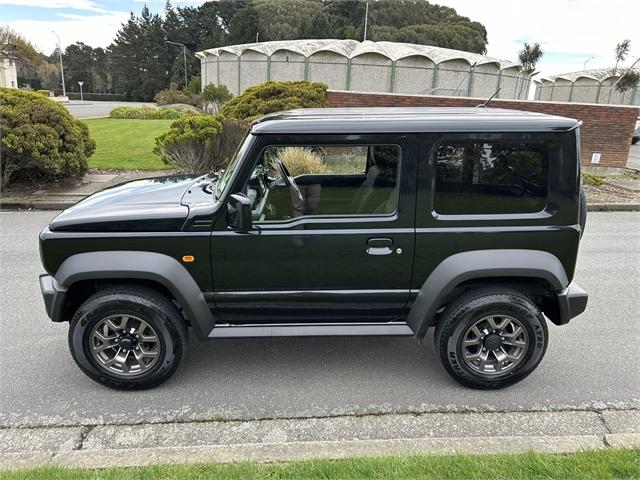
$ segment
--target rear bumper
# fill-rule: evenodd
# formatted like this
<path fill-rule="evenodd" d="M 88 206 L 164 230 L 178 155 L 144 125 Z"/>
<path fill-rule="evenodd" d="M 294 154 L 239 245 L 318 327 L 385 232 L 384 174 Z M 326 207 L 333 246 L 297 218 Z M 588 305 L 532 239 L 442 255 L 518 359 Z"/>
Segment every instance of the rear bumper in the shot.
<path fill-rule="evenodd" d="M 56 281 L 55 278 L 47 274 L 42 274 L 39 278 L 41 292 L 44 300 L 46 312 L 53 322 L 59 322 L 63 321 L 62 316 L 62 307 L 67 289 Z"/>
<path fill-rule="evenodd" d="M 579 286 L 575 282 L 571 282 L 567 288 L 556 294 L 559 312 L 559 316 L 556 323 L 559 325 L 567 324 L 570 320 L 584 312 L 586 308 L 588 299 L 588 294 Z"/>

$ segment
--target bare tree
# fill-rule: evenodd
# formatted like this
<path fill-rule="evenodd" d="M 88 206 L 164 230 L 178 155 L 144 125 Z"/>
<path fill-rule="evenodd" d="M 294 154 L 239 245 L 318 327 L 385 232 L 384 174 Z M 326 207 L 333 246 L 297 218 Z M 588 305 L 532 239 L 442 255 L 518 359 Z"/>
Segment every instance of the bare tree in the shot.
<path fill-rule="evenodd" d="M 530 79 L 533 74 L 535 67 L 544 54 L 544 52 L 539 43 L 535 43 L 531 45 L 524 42 L 523 49 L 519 51 L 518 56 L 520 63 L 522 66 L 524 78 L 519 90 L 518 97 L 519 99 L 526 82 L 530 82 Z"/>
<path fill-rule="evenodd" d="M 640 82 L 640 72 L 631 69 L 639 62 L 635 61 L 633 65 L 620 75 L 618 79 L 609 89 L 608 102 L 611 102 L 611 96 L 614 88 L 624 96 L 625 92 L 634 88 L 637 87 Z M 616 45 L 615 52 L 615 65 L 611 73 L 613 77 L 618 76 L 618 68 L 620 63 L 625 61 L 631 49 L 631 41 L 626 39 Z"/>
<path fill-rule="evenodd" d="M 629 39 L 626 39 L 616 45 L 615 52 L 615 59 L 616 61 L 614 69 L 614 74 L 618 73 L 617 72 L 619 63 L 624 61 L 630 50 L 630 46 L 631 42 Z"/>

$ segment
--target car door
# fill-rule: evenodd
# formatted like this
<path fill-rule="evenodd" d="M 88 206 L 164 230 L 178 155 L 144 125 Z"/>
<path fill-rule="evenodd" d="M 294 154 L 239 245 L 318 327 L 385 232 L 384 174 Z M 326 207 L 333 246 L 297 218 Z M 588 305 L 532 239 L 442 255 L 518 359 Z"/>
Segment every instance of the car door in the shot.
<path fill-rule="evenodd" d="M 245 193 L 253 203 L 253 228 L 247 233 L 230 229 L 224 214 L 216 224 L 212 236 L 214 301 L 224 323 L 264 323 L 385 322 L 403 317 L 409 296 L 414 253 L 414 216 L 416 183 L 417 135 L 386 135 L 258 136 L 230 191 Z M 277 160 L 283 160 L 295 181 L 298 192 L 286 184 L 273 166 Z"/>

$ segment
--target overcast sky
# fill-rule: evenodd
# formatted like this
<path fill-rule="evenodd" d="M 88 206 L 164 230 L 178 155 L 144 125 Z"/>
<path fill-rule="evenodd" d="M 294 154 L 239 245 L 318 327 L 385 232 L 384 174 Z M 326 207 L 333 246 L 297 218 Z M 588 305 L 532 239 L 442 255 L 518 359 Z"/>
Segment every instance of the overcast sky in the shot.
<path fill-rule="evenodd" d="M 517 53 L 523 42 L 539 42 L 546 53 L 538 66 L 542 76 L 582 70 L 584 62 L 590 58 L 586 68 L 610 67 L 613 62 L 613 49 L 618 42 L 626 38 L 632 39 L 632 55 L 640 56 L 640 0 L 539 0 L 523 2 L 518 0 L 443 0 L 434 2 L 455 8 L 458 13 L 484 24 L 488 32 L 488 55 L 517 62 Z M 50 30 L 55 30 L 60 36 L 64 47 L 79 40 L 94 47 L 105 47 L 110 44 L 121 23 L 127 19 L 130 11 L 139 14 L 144 2 L 148 4 L 153 12 L 162 12 L 165 0 L 140 1 L 136 0 L 0 0 L 0 22 L 6 23 L 30 40 L 47 55 L 53 51 L 55 39 Z M 203 1 L 173 0 L 175 6 L 199 4 Z M 627 65 L 636 59 L 628 58 Z"/>

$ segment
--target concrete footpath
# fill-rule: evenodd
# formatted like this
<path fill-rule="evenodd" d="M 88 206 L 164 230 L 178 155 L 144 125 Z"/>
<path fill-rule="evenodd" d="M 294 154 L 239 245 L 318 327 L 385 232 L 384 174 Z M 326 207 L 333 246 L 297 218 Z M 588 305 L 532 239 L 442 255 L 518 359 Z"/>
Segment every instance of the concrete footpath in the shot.
<path fill-rule="evenodd" d="M 88 425 L 35 428 L 0 428 L 0 470 L 50 465 L 93 468 L 183 463 L 249 461 L 270 462 L 318 458 L 336 459 L 353 456 L 431 453 L 511 453 L 529 451 L 560 453 L 607 448 L 640 448 L 640 410 L 559 411 L 484 413 L 435 413 L 346 416 L 315 418 L 144 424 L 134 425 Z"/>

